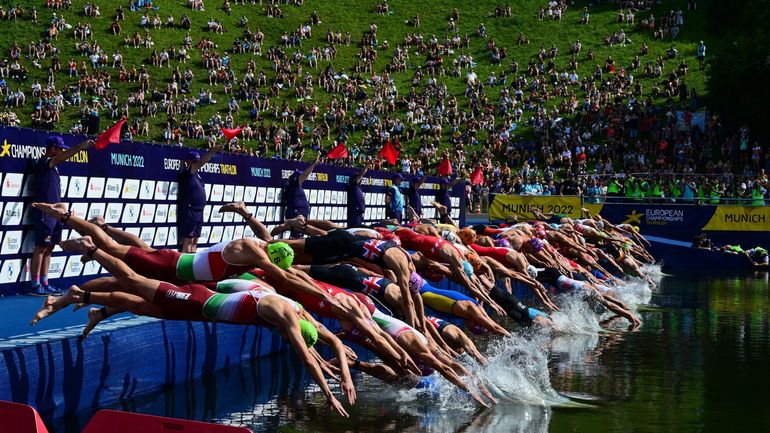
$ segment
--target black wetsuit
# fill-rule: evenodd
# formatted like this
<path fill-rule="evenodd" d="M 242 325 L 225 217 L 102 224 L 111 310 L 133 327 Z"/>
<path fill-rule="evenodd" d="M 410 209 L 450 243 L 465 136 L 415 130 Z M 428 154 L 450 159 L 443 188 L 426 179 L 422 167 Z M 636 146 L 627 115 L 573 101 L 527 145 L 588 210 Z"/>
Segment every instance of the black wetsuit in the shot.
<path fill-rule="evenodd" d="M 311 237 L 305 240 L 305 252 L 312 257 L 314 263 L 319 264 L 335 262 L 347 258 L 351 257 L 351 245 L 358 240 L 356 236 L 344 230 L 334 230 L 323 236 Z"/>
<path fill-rule="evenodd" d="M 354 266 L 349 264 L 340 264 L 336 265 L 311 265 L 309 275 L 314 279 L 322 281 L 355 292 L 361 293 L 372 296 L 384 302 L 384 292 L 388 285 L 394 283 L 387 278 L 376 276 L 371 276 L 359 270 Z"/>
<path fill-rule="evenodd" d="M 525 326 L 529 326 L 533 323 L 530 317 L 528 307 L 522 303 L 516 296 L 501 288 L 496 285 L 491 289 L 490 294 L 491 298 L 499 305 L 503 308 L 511 319 L 520 325 Z"/>

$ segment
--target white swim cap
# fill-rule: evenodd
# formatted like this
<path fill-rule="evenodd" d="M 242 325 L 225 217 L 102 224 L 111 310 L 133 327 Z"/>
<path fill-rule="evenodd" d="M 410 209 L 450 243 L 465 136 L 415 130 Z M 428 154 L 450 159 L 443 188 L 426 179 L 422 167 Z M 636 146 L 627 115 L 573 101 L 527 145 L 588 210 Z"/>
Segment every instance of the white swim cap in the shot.
<path fill-rule="evenodd" d="M 527 268 L 527 272 L 532 279 L 536 278 L 538 274 L 537 268 L 534 268 L 536 267 L 532 265 L 528 265 Z"/>
<path fill-rule="evenodd" d="M 443 231 L 441 234 L 444 239 L 448 241 L 453 243 L 457 243 L 458 239 L 455 233 L 451 231 Z"/>

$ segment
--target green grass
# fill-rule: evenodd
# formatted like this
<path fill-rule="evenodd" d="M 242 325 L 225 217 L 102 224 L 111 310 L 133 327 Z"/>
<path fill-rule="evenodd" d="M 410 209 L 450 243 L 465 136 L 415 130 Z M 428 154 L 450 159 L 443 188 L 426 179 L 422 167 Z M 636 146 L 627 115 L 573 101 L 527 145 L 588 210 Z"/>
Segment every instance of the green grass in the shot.
<path fill-rule="evenodd" d="M 378 39 L 390 41 L 391 51 L 380 51 L 374 71 L 382 71 L 392 55 L 392 48 L 403 41 L 403 35 L 416 30 L 405 22 L 419 13 L 422 18 L 421 32 L 427 40 L 434 33 L 441 41 L 446 33 L 446 20 L 455 6 L 460 11 L 459 30 L 461 35 L 467 33 L 471 36 L 470 52 L 478 63 L 476 73 L 485 83 L 490 71 L 507 70 L 513 58 L 520 64 L 520 74 L 525 73 L 528 60 L 537 53 L 541 45 L 548 49 L 552 43 L 558 45 L 557 69 L 566 69 L 571 45 L 578 38 L 583 44 L 578 73 L 581 78 L 591 74 L 594 65 L 584 57 L 590 48 L 596 55 L 594 63 L 601 63 L 611 54 L 618 66 L 628 66 L 644 40 L 650 47 L 650 54 L 642 58 L 642 65 L 663 55 L 671 40 L 655 41 L 649 32 L 638 32 L 615 22 L 617 10 L 615 3 L 592 7 L 590 25 L 579 24 L 585 2 L 579 1 L 569 7 L 561 22 L 537 20 L 537 9 L 548 1 L 517 0 L 511 2 L 513 17 L 497 18 L 487 16 L 499 2 L 486 0 L 468 1 L 394 0 L 389 2 L 392 14 L 386 16 L 374 14 L 375 1 L 345 0 L 326 1 L 306 0 L 303 7 L 281 5 L 286 19 L 267 18 L 264 5 L 233 5 L 233 15 L 224 14 L 221 1 L 207 0 L 205 12 L 191 11 L 182 1 L 156 1 L 162 21 L 171 13 L 178 24 L 183 13 L 190 15 L 193 21 L 192 36 L 195 43 L 203 37 L 211 37 L 222 53 L 230 48 L 235 38 L 242 35 L 237 23 L 242 15 L 248 16 L 250 29 L 260 28 L 266 35 L 262 50 L 278 44 L 282 31 L 290 32 L 309 19 L 312 10 L 318 11 L 322 24 L 313 28 L 313 39 L 303 41 L 302 51 L 306 54 L 312 46 L 324 46 L 327 29 L 351 31 L 353 43 L 350 47 L 339 46 L 334 68 L 352 70 L 362 33 L 374 22 L 378 25 Z M 86 18 L 82 13 L 83 1 L 77 0 L 70 11 L 58 11 L 71 25 L 88 20 L 92 22 L 95 39 L 110 55 L 119 48 L 127 65 L 149 64 L 151 49 L 123 47 L 122 37 L 111 35 L 111 25 L 115 7 L 123 4 L 127 18 L 123 25 L 123 35 L 144 32 L 139 26 L 140 13 L 127 11 L 127 0 L 99 0 L 102 16 L 98 18 Z M 691 67 L 685 82 L 698 91 L 703 101 L 707 91 L 707 74 L 698 70 L 695 49 L 697 42 L 704 38 L 708 47 L 710 42 L 704 33 L 704 1 L 699 2 L 698 12 L 686 12 L 686 0 L 668 1 L 653 11 L 658 21 L 664 11 L 681 7 L 685 12 L 685 24 L 675 45 Z M 20 1 L 23 6 L 38 5 L 38 24 L 34 25 L 27 18 L 14 22 L 1 22 L 6 30 L 0 33 L 0 43 L 6 56 L 13 41 L 22 46 L 22 54 L 26 54 L 28 44 L 42 38 L 53 12 L 36 1 Z M 475 31 L 480 22 L 484 22 L 490 37 L 508 50 L 508 58 L 499 67 L 489 64 L 485 40 L 477 37 Z M 30 126 L 31 102 L 29 84 L 37 77 L 43 84 L 51 61 L 47 58 L 42 63 L 42 69 L 34 70 L 29 60 L 23 60 L 31 72 L 29 81 L 21 83 L 28 99 L 26 108 L 16 110 L 24 126 Z M 180 45 L 187 31 L 166 28 L 150 31 L 157 49 Z M 231 56 L 231 63 L 238 78 L 245 72 L 248 58 L 254 58 L 258 66 L 272 79 L 271 63 L 265 59 L 246 54 Z M 63 68 L 70 57 L 81 58 L 75 51 L 72 30 L 61 33 L 57 43 Z M 226 112 L 227 100 L 220 86 L 214 90 L 218 104 L 199 108 L 195 118 L 205 123 L 215 111 Z M 201 87 L 208 88 L 207 72 L 200 64 L 200 53 L 194 49 L 191 53 L 195 81 L 191 94 L 196 96 Z M 136 136 L 136 140 L 161 141 L 166 115 L 160 114 L 151 121 L 150 136 Z M 442 80 L 457 97 L 461 108 L 467 108 L 462 78 L 447 77 Z M 625 46 L 606 47 L 603 42 L 604 34 L 625 30 L 632 43 Z M 170 78 L 172 69 L 150 67 L 151 86 L 163 89 Z M 66 107 L 57 130 L 66 131 L 80 118 L 77 107 Z M 138 83 L 118 83 L 117 70 L 113 71 L 112 87 L 117 89 L 122 100 L 138 88 Z M 401 95 L 409 93 L 413 73 L 411 69 L 404 73 L 393 74 Z M 209 17 L 218 17 L 227 31 L 221 35 L 202 31 Z M 58 90 L 76 82 L 61 71 L 55 79 Z M 246 123 L 250 103 L 243 101 L 235 123 Z M 645 96 L 649 95 L 652 79 L 643 79 L 640 70 L 634 73 L 636 81 L 642 83 Z M 314 98 L 322 109 L 331 96 L 316 88 Z M 424 59 L 410 49 L 410 66 L 423 65 Z M 282 92 L 281 98 L 296 106 L 292 90 Z M 531 41 L 530 45 L 515 45 L 520 31 Z M 667 61 L 664 76 L 678 65 L 678 61 Z M 516 134 L 526 136 L 532 133 L 528 127 L 521 125 Z M 492 102 L 496 100 L 499 87 L 486 91 Z M 102 113 L 102 127 L 109 125 L 108 113 Z M 640 11 L 636 16 L 637 23 L 649 13 Z M 319 61 L 319 71 L 326 65 Z M 551 108 L 560 101 L 549 102 Z M 185 144 L 198 145 L 188 139 Z M 267 117 L 267 122 L 280 120 Z M 20 84 L 11 82 L 12 89 Z M 451 57 L 444 62 L 451 65 Z M 132 109 L 131 116 L 139 115 Z"/>

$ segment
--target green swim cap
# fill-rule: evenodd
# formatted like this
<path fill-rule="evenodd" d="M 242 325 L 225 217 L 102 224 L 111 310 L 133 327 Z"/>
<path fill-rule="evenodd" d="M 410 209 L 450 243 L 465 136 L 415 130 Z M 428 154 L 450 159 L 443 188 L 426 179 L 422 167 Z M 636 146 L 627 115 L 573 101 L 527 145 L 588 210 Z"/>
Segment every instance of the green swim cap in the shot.
<path fill-rule="evenodd" d="M 270 243 L 267 249 L 268 255 L 272 263 L 284 270 L 288 270 L 293 262 L 294 252 L 292 248 L 285 242 Z"/>
<path fill-rule="evenodd" d="M 300 318 L 299 324 L 302 336 L 308 348 L 312 348 L 315 344 L 318 338 L 318 332 L 316 328 L 313 324 L 306 320 Z"/>

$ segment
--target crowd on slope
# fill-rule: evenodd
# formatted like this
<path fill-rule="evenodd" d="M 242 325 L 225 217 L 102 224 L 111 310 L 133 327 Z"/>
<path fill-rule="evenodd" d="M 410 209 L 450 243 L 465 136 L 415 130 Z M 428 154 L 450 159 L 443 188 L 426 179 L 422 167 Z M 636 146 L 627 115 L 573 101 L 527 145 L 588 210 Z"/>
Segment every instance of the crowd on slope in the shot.
<path fill-rule="evenodd" d="M 402 151 L 398 166 L 412 173 L 432 172 L 446 150 L 456 173 L 463 175 L 481 166 L 490 192 L 559 193 L 556 179 L 584 179 L 593 174 L 600 174 L 597 184 L 621 173 L 647 173 L 649 185 L 658 174 L 740 174 L 737 181 L 727 175 L 723 194 L 756 183 L 767 189 L 760 172 L 770 151 L 752 139 L 747 125 L 738 131 L 723 131 L 717 114 L 699 112 L 699 94 L 686 83 L 689 69 L 705 67 L 706 46 L 702 40 L 695 48 L 697 66 L 675 45 L 687 15 L 680 9 L 655 17 L 653 1 L 620 1 L 617 16 L 618 31 L 605 35 L 605 45 L 639 47 L 630 64 L 619 64 L 610 56 L 601 60 L 578 39 L 561 48 L 541 46 L 530 59 L 513 59 L 481 22 L 473 35 L 460 33 L 461 12 L 455 8 L 447 18 L 447 32 L 443 37 L 421 33 L 419 14 L 407 23 L 413 27 L 400 42 L 382 39 L 374 22 L 360 35 L 359 50 L 352 70 L 334 68 L 338 47 L 357 43 L 349 29 L 328 27 L 323 40 L 311 39 L 314 32 L 323 34 L 321 16 L 314 10 L 299 27 L 282 32 L 278 45 L 270 46 L 262 29 L 243 15 L 236 28 L 225 29 L 214 13 L 203 17 L 204 1 L 188 1 L 189 11 L 177 18 L 151 2 L 142 0 L 114 10 L 111 36 L 95 35 L 90 20 L 70 24 L 57 10 L 72 7 L 70 2 L 50 1 L 45 5 L 53 10 L 45 37 L 24 47 L 14 43 L 0 66 L 0 88 L 6 99 L 6 109 L 0 116 L 1 123 L 15 126 L 23 123 L 13 111 L 22 105 L 33 105 L 31 126 L 50 130 L 61 124 L 61 112 L 71 106 L 84 117 L 129 118 L 125 139 L 152 136 L 151 119 L 166 117 L 161 140 L 177 145 L 195 139 L 214 144 L 222 127 L 233 128 L 248 118 L 240 137 L 228 143 L 230 150 L 259 156 L 302 159 L 307 148 L 325 155 L 339 143 L 345 143 L 350 152 L 338 163 L 384 166 L 378 152 L 387 141 Z M 552 0 L 537 11 L 515 11 L 503 4 L 488 13 L 493 20 L 527 12 L 571 26 L 590 22 L 590 6 L 583 11 L 579 24 L 561 20 L 570 5 Z M 287 6 L 303 6 L 300 0 L 268 2 L 265 15 L 281 19 Z M 179 28 L 180 40 L 167 46 L 157 46 L 152 34 Z M 36 9 L 0 13 L 7 19 L 40 21 Z M 650 37 L 673 41 L 666 53 L 652 53 L 644 40 Z M 142 50 L 148 54 L 148 64 L 129 64 L 121 51 Z M 123 38 L 123 48 L 109 53 L 98 42 L 105 37 Z M 475 71 L 479 61 L 506 66 L 483 78 Z M 484 41 L 487 58 L 475 59 L 469 49 L 472 38 Z M 73 40 L 80 57 L 61 59 L 59 45 Z M 462 104 L 448 89 L 447 81 L 461 79 L 465 85 Z M 217 46 L 209 36 L 226 31 L 233 34 L 231 46 Z M 400 93 L 394 80 L 397 74 L 411 76 L 412 89 Z M 87 19 L 107 14 L 90 1 L 82 7 Z M 29 68 L 47 69 L 47 80 L 28 80 Z M 224 1 L 221 9 L 231 15 L 246 1 Z M 516 136 L 517 128 L 525 123 L 535 134 L 527 141 Z M 197 113 L 199 108 L 210 105 L 221 108 L 204 121 Z M 110 83 L 130 83 L 134 91 L 121 96 Z M 588 77 L 577 74 L 580 61 L 595 65 Z M 374 63 L 381 56 L 390 56 L 385 70 L 375 70 Z M 205 21 L 207 31 L 194 38 L 189 30 Z M 635 76 L 654 78 L 656 83 L 646 90 Z M 371 12 L 387 15 L 390 11 L 385 2 Z M 328 103 L 320 104 L 319 91 L 332 95 Z M 70 129 L 75 133 L 86 132 L 83 121 Z M 258 66 L 257 57 L 270 62 L 270 70 Z M 141 30 L 126 31 L 127 23 L 138 24 Z M 587 192 L 592 182 L 582 180 L 582 190 Z M 517 43 L 530 44 L 522 32 Z M 555 63 L 563 57 L 569 59 L 564 67 Z M 696 10 L 697 4 L 690 0 L 687 11 Z M 698 186 L 710 191 L 711 183 Z"/>

